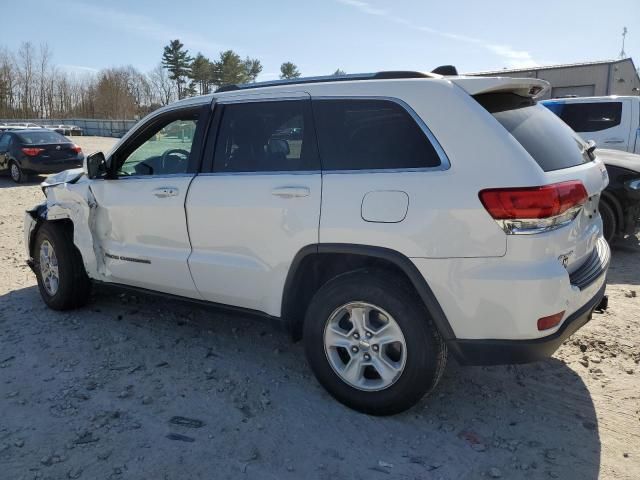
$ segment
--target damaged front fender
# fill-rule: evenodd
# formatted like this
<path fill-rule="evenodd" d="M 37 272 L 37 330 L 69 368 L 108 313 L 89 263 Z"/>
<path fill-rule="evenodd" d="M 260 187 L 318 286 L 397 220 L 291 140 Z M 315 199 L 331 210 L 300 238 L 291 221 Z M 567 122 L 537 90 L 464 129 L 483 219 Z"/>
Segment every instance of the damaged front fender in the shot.
<path fill-rule="evenodd" d="M 32 250 L 35 233 L 40 222 L 62 220 L 69 219 L 73 225 L 73 240 L 81 255 L 87 275 L 92 279 L 104 280 L 104 256 L 99 252 L 100 248 L 94 241 L 93 230 L 95 226 L 95 213 L 97 204 L 90 187 L 90 182 L 86 177 L 82 177 L 82 171 L 70 170 L 47 178 L 42 184 L 43 190 L 47 198 L 45 202 L 27 211 L 25 215 L 24 232 L 29 265 L 33 266 Z"/>

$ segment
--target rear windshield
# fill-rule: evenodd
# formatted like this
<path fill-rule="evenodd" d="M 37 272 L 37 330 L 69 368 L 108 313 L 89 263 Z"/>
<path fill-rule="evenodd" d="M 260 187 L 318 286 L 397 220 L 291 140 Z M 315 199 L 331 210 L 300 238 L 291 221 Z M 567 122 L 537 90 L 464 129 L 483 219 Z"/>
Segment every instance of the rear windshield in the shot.
<path fill-rule="evenodd" d="M 65 143 L 69 143 L 68 139 L 62 135 L 58 133 L 53 131 L 43 130 L 44 131 L 30 132 L 22 132 L 17 135 L 23 144 L 48 144 Z"/>
<path fill-rule="evenodd" d="M 534 100 L 511 93 L 495 93 L 478 95 L 474 97 L 525 149 L 544 171 L 553 171 L 584 164 L 591 160 L 585 148 L 584 141 L 560 119 L 546 108 L 537 104 Z"/>

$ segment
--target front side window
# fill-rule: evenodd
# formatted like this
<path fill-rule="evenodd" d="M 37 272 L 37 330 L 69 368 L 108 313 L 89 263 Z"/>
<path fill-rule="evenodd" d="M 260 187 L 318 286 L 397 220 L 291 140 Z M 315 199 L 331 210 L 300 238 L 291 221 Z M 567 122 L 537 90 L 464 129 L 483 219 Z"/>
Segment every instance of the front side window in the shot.
<path fill-rule="evenodd" d="M 413 118 L 401 105 L 389 100 L 352 99 L 332 100 L 313 100 L 313 108 L 321 160 L 325 170 L 397 169 L 438 167 L 441 163 L 437 152 L 425 134 Z"/>
<path fill-rule="evenodd" d="M 608 102 L 574 103 L 552 102 L 545 102 L 544 105 L 556 114 L 576 132 L 592 132 L 599 131 L 614 127 L 621 123 L 622 111 L 622 102 Z"/>
<path fill-rule="evenodd" d="M 214 161 L 214 170 L 218 172 L 253 172 L 319 170 L 316 147 L 310 121 L 309 101 L 292 100 L 290 101 L 272 101 L 241 103 L 225 105 L 216 142 Z"/>
<path fill-rule="evenodd" d="M 188 172 L 189 161 L 198 120 L 196 114 L 185 114 L 179 118 L 171 117 L 166 122 L 161 122 L 144 133 L 142 138 L 136 140 L 139 146 L 126 155 L 124 159 L 120 159 L 120 164 L 117 172 L 118 176 L 145 175 L 158 175 L 179 174 Z"/>

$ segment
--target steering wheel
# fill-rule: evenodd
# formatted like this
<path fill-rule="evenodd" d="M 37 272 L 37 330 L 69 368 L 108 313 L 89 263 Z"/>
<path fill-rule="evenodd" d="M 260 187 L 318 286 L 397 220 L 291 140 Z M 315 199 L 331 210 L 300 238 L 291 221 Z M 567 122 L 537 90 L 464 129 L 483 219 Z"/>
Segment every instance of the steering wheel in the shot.
<path fill-rule="evenodd" d="M 166 165 L 165 165 L 167 158 L 171 156 L 172 155 L 180 155 L 184 156 L 184 161 L 187 161 L 189 157 L 190 153 L 190 152 L 183 149 L 170 149 L 166 151 L 165 151 L 161 159 L 161 167 L 163 172 L 166 172 Z"/>

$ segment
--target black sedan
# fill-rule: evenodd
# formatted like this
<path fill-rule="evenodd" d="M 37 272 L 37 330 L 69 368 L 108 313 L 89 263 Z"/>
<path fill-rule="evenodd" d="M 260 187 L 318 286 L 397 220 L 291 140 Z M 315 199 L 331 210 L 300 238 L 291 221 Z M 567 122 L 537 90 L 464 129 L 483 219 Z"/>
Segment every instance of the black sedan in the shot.
<path fill-rule="evenodd" d="M 22 129 L 24 130 L 6 131 L 0 135 L 0 173 L 8 172 L 13 180 L 17 183 L 27 180 L 29 174 L 42 174 L 57 173 L 67 169 L 81 167 L 84 157 L 81 148 L 62 135 L 54 131 L 46 129 Z"/>
<path fill-rule="evenodd" d="M 640 221 L 640 155 L 614 150 L 598 149 L 595 154 L 604 161 L 609 177 L 609 185 L 602 194 L 599 205 L 599 209 L 603 222 L 605 239 L 610 243 L 615 242 L 616 237 L 634 233 L 636 228 Z"/>

